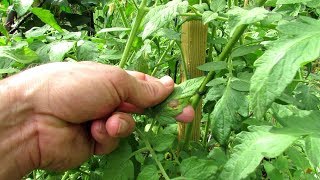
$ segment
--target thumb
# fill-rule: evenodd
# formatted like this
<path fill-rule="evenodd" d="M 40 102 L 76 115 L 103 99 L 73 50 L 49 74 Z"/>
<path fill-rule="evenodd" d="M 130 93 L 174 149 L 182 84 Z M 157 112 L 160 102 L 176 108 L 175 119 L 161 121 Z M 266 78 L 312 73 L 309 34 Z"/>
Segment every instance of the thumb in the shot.
<path fill-rule="evenodd" d="M 127 92 L 127 97 L 126 102 L 130 103 L 138 107 L 143 108 L 151 107 L 157 104 L 158 104 L 164 100 L 170 95 L 174 88 L 174 83 L 171 77 L 167 76 L 165 76 L 160 79 L 158 79 L 142 73 L 133 72 L 129 72 L 132 78 L 132 82 L 133 82 L 131 87 Z"/>

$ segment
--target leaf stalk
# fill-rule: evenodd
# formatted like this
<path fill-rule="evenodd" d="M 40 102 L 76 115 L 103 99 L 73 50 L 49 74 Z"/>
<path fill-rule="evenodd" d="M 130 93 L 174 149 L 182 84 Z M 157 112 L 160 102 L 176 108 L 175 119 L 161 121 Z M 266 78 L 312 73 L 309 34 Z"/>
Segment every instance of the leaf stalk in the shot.
<path fill-rule="evenodd" d="M 138 13 L 135 20 L 134 24 L 129 35 L 129 37 L 125 47 L 124 52 L 120 61 L 119 66 L 120 68 L 124 68 L 125 65 L 129 56 L 131 47 L 132 47 L 132 44 L 136 36 L 141 23 L 147 11 L 147 7 L 146 6 L 147 0 L 142 0 L 142 1 L 138 9 Z"/>

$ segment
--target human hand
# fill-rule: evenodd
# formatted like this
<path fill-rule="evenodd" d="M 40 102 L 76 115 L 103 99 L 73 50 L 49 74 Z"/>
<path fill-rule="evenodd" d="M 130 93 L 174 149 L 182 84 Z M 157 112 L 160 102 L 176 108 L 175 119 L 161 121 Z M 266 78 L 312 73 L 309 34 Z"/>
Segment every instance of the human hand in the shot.
<path fill-rule="evenodd" d="M 120 137 L 128 136 L 133 131 L 135 123 L 130 113 L 142 113 L 144 108 L 153 106 L 164 100 L 173 90 L 174 84 L 171 78 L 165 77 L 159 80 L 141 73 L 123 70 L 116 67 L 89 62 L 83 63 L 55 63 L 44 65 L 30 69 L 4 80 L 1 84 L 11 89 L 14 96 L 10 98 L 11 106 L 15 107 L 15 112 L 1 118 L 0 130 L 15 132 L 11 129 L 20 130 L 20 141 L 24 140 L 24 151 L 29 153 L 24 159 L 29 159 L 29 165 L 19 165 L 22 170 L 21 175 L 35 168 L 58 170 L 68 169 L 79 165 L 93 154 L 107 154 L 116 148 Z M 195 114 L 192 107 L 188 107 L 176 118 L 189 123 Z M 0 139 L 6 138 L 0 134 Z"/>

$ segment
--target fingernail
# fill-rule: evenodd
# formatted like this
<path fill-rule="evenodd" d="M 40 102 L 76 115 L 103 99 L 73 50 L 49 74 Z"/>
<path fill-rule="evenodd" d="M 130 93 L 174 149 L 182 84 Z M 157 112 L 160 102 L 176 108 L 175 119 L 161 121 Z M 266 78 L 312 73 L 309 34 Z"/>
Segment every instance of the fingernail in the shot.
<path fill-rule="evenodd" d="M 122 134 L 127 132 L 129 127 L 129 123 L 128 125 L 127 121 L 123 120 L 119 120 L 120 123 L 119 126 L 117 134 Z"/>
<path fill-rule="evenodd" d="M 174 84 L 173 79 L 169 76 L 165 76 L 161 78 L 160 77 L 160 82 L 165 86 L 169 87 L 173 85 Z"/>

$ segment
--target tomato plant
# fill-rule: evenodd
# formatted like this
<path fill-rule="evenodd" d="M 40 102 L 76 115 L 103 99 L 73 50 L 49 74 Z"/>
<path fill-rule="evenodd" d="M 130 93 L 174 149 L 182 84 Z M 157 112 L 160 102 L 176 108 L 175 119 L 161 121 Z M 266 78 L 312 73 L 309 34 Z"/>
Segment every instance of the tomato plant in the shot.
<path fill-rule="evenodd" d="M 320 46 L 320 0 L 208 0 L 204 1 L 162 0 L 120 0 L 1 0 L 0 9 L 1 22 L 0 27 L 0 75 L 4 78 L 27 68 L 40 64 L 59 61 L 79 61 L 90 60 L 106 64 L 118 65 L 122 68 L 139 71 L 158 77 L 169 75 L 174 79 L 177 85 L 174 92 L 162 103 L 147 110 L 146 115 L 134 115 L 137 123 L 136 131 L 129 138 L 123 139 L 118 149 L 109 155 L 95 156 L 77 168 L 64 172 L 50 172 L 36 169 L 24 179 L 260 179 L 318 179 L 320 167 L 320 110 L 320 77 L 319 68 Z M 190 77 L 187 67 L 186 56 L 181 45 L 182 27 L 184 23 L 195 20 L 200 21 L 206 26 L 205 62 L 197 68 L 203 72 L 203 77 L 182 81 Z M 178 131 L 178 126 L 172 117 L 178 114 L 186 104 L 191 104 L 194 108 L 201 107 L 201 121 L 199 126 L 188 125 L 185 132 Z M 191 139 L 192 131 L 199 131 L 200 139 Z"/>

